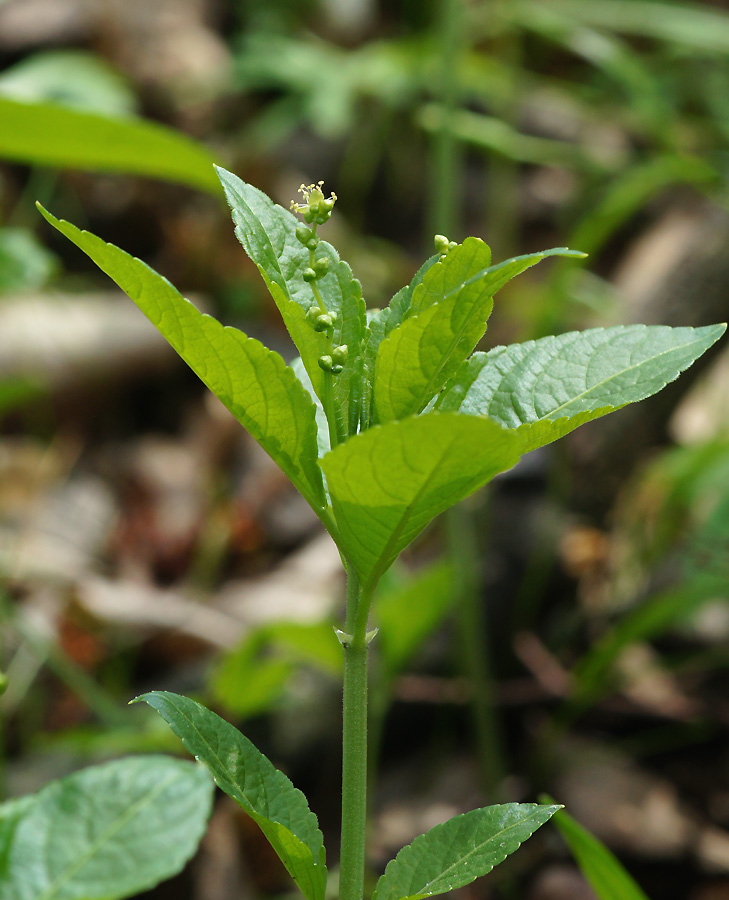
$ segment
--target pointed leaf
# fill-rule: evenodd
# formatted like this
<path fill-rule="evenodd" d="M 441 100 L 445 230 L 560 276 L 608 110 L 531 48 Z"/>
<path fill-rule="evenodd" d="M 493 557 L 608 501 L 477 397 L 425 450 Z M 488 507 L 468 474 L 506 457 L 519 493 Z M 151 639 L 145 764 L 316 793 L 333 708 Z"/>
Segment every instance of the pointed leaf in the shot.
<path fill-rule="evenodd" d="M 49 784 L 19 810 L 0 887 L 1 900 L 113 900 L 138 893 L 179 872 L 196 849 L 210 814 L 213 784 L 203 768 L 167 757 L 140 756 L 92 767 Z"/>
<path fill-rule="evenodd" d="M 512 853 L 561 807 L 511 803 L 478 809 L 456 817 L 419 836 L 409 845 L 403 848 L 387 866 L 385 872 L 378 882 L 372 900 L 415 900 L 443 893 L 466 885 L 490 871 Z"/>
<path fill-rule="evenodd" d="M 403 321 L 380 345 L 375 366 L 374 397 L 376 419 L 382 423 L 422 411 L 474 349 L 483 336 L 493 307 L 493 295 L 509 280 L 550 255 L 575 255 L 561 248 L 511 259 L 490 268 L 490 249 L 481 239 L 470 237 L 430 268 L 415 291 Z"/>
<path fill-rule="evenodd" d="M 129 117 L 107 116 L 48 103 L 24 102 L 0 96 L 0 157 L 23 163 L 46 166 L 144 175 L 184 184 L 218 195 L 219 189 L 213 170 L 214 159 L 207 149 L 182 134 L 153 122 Z"/>
<path fill-rule="evenodd" d="M 494 475 L 511 467 L 518 459 L 519 438 L 486 419 L 450 414 L 431 413 L 370 429 L 355 436 L 329 453 L 322 462 L 337 522 L 340 549 L 356 568 L 363 587 L 372 587 L 398 555 L 435 516 L 488 482 Z"/>
<path fill-rule="evenodd" d="M 607 847 L 564 811 L 559 811 L 554 819 L 554 823 L 567 843 L 583 874 L 600 900 L 648 900 L 646 895 Z"/>
<path fill-rule="evenodd" d="M 207 766 L 217 785 L 237 802 L 259 826 L 288 871 L 308 900 L 323 900 L 326 880 L 325 852 L 316 817 L 309 809 L 304 795 L 246 738 L 234 727 L 206 708 L 188 698 L 167 692 L 150 692 L 132 702 L 144 701 L 159 713 L 183 742 L 190 753 Z"/>
<path fill-rule="evenodd" d="M 128 294 L 192 369 L 274 459 L 315 509 L 320 509 L 325 503 L 321 473 L 318 466 L 317 437 L 314 406 L 306 391 L 280 356 L 238 330 L 223 326 L 210 316 L 203 315 L 167 281 L 144 263 L 92 234 L 58 219 L 39 207 L 47 220 L 81 249 Z"/>
<path fill-rule="evenodd" d="M 368 321 L 363 350 L 365 377 L 365 397 L 363 405 L 368 423 L 372 418 L 372 387 L 374 383 L 375 361 L 381 343 L 402 321 L 410 306 L 414 290 L 422 281 L 426 273 L 439 259 L 439 255 L 433 255 L 422 265 L 409 284 L 400 289 L 393 297 L 388 306 L 371 314 Z"/>
<path fill-rule="evenodd" d="M 725 324 L 697 328 L 633 325 L 575 332 L 495 349 L 486 353 L 477 353 L 461 366 L 437 403 L 437 409 L 487 417 L 504 427 L 515 430 L 522 437 L 524 452 L 556 440 L 586 422 L 657 393 L 702 355 L 725 331 Z"/>
<path fill-rule="evenodd" d="M 330 350 L 325 334 L 317 334 L 304 317 L 315 301 L 311 286 L 302 279 L 302 271 L 309 266 L 309 251 L 296 239 L 295 230 L 301 223 L 292 213 L 276 204 L 262 192 L 223 169 L 217 168 L 231 210 L 237 237 L 263 277 L 299 352 L 317 395 L 323 399 L 324 374 L 318 364 L 318 359 Z M 316 250 L 316 258 L 327 257 L 330 261 L 330 271 L 317 283 L 327 310 L 337 313 L 333 339 L 334 345 L 347 344 L 350 355 L 344 369 L 333 381 L 335 403 L 342 422 L 352 434 L 358 426 L 362 399 L 362 362 L 361 347 L 365 332 L 365 307 L 360 284 L 353 276 L 349 265 L 340 259 L 336 249 L 322 240 Z"/>

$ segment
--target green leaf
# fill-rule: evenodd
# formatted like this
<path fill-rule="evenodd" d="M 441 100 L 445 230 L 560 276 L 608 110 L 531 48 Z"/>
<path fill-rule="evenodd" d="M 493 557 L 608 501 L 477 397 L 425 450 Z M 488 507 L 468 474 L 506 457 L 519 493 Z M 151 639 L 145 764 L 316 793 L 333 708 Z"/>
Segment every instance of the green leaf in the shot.
<path fill-rule="evenodd" d="M 26 814 L 36 799 L 33 795 L 24 797 L 5 802 L 0 807 L 0 887 L 9 877 L 10 852 L 14 835 L 22 816 Z"/>
<path fill-rule="evenodd" d="M 586 422 L 657 393 L 702 355 L 726 330 L 725 324 L 697 328 L 633 325 L 574 332 L 494 349 L 486 353 L 477 353 L 460 367 L 436 405 L 439 410 L 487 417 L 506 428 L 515 430 L 522 439 L 524 452 L 554 441 Z"/>
<path fill-rule="evenodd" d="M 210 316 L 203 315 L 166 280 L 144 263 L 92 234 L 56 218 L 39 206 L 46 219 L 81 249 L 127 293 L 185 361 L 279 465 L 314 508 L 320 510 L 325 503 L 321 473 L 319 469 L 314 405 L 304 388 L 278 354 L 234 328 L 224 327 Z"/>
<path fill-rule="evenodd" d="M 237 802 L 259 826 L 292 877 L 309 900 L 323 900 L 326 880 L 325 852 L 316 817 L 309 809 L 305 797 L 253 744 L 231 725 L 201 705 L 187 698 L 168 692 L 150 692 L 132 702 L 144 701 L 159 713 L 183 742 L 189 752 L 208 767 L 217 785 Z"/>
<path fill-rule="evenodd" d="M 495 475 L 513 466 L 518 459 L 520 442 L 517 436 L 486 419 L 452 414 L 431 413 L 371 428 L 351 438 L 325 456 L 322 462 L 339 530 L 339 548 L 357 570 L 363 589 L 371 588 L 399 554 L 435 516 L 485 484 Z"/>
<path fill-rule="evenodd" d="M 134 112 L 136 101 L 134 94 L 125 78 L 96 54 L 83 51 L 56 50 L 33 54 L 0 73 L 0 94 L 21 101 L 46 102 L 100 113 L 106 117 L 113 115 L 128 115 Z"/>
<path fill-rule="evenodd" d="M 385 872 L 378 881 L 372 900 L 415 900 L 443 893 L 466 885 L 490 871 L 512 853 L 558 810 L 561 806 L 511 803 L 478 809 L 458 816 L 417 837 L 411 844 L 403 848 L 387 866 Z"/>
<path fill-rule="evenodd" d="M 391 678 L 405 669 L 412 657 L 426 639 L 440 623 L 454 604 L 454 570 L 451 564 L 439 562 L 387 589 L 380 588 L 376 594 L 373 606 L 373 618 L 378 627 L 378 640 L 387 676 Z"/>
<path fill-rule="evenodd" d="M 364 368 L 366 373 L 365 386 L 366 396 L 364 402 L 364 408 L 369 421 L 374 413 L 371 407 L 376 357 L 381 343 L 390 333 L 393 329 L 400 325 L 410 306 L 414 290 L 422 281 L 428 270 L 439 261 L 440 257 L 435 254 L 422 265 L 409 284 L 400 289 L 393 297 L 388 306 L 371 314 L 368 321 L 363 350 Z"/>
<path fill-rule="evenodd" d="M 607 847 L 580 825 L 564 811 L 559 811 L 555 816 L 553 821 L 567 843 L 583 874 L 600 900 L 648 900 L 647 896 L 640 888 Z"/>
<path fill-rule="evenodd" d="M 413 293 L 411 304 L 401 324 L 380 344 L 375 365 L 374 401 L 377 420 L 383 423 L 421 412 L 473 350 L 484 334 L 493 305 L 493 296 L 509 280 L 550 255 L 576 255 L 563 247 L 511 259 L 490 267 L 490 248 L 479 239 L 471 237 L 455 248 L 441 261 L 431 267 Z"/>
<path fill-rule="evenodd" d="M 58 263 L 56 257 L 26 228 L 0 228 L 0 294 L 35 289 L 44 286 L 57 267 Z"/>
<path fill-rule="evenodd" d="M 1 900 L 113 900 L 139 893 L 178 873 L 197 848 L 210 812 L 213 786 L 204 768 L 168 757 L 140 756 L 92 767 L 52 783 L 40 791 L 27 806 L 21 806 L 12 837 L 0 891 Z"/>
<path fill-rule="evenodd" d="M 296 239 L 295 230 L 301 223 L 293 214 L 277 205 L 262 192 L 223 169 L 216 168 L 233 215 L 237 236 L 249 256 L 257 266 L 280 312 L 291 337 L 298 349 L 317 396 L 323 399 L 324 375 L 318 364 L 319 357 L 330 352 L 330 345 L 324 334 L 315 332 L 304 316 L 315 301 L 311 286 L 302 279 L 302 271 L 309 266 L 309 251 Z M 341 424 L 354 434 L 359 424 L 363 391 L 362 354 L 361 349 L 366 327 L 364 302 L 360 284 L 353 276 L 349 265 L 340 259 L 336 249 L 322 240 L 316 250 L 316 258 L 325 257 L 330 260 L 330 270 L 317 284 L 328 312 L 337 312 L 333 338 L 334 345 L 347 344 L 350 355 L 344 369 L 332 382 L 335 404 Z"/>
<path fill-rule="evenodd" d="M 24 102 L 0 96 L 0 157 L 25 164 L 143 175 L 183 184 L 215 194 L 219 191 L 213 168 L 213 158 L 205 148 L 186 136 L 156 123 L 139 119 L 106 116 L 47 103 Z"/>

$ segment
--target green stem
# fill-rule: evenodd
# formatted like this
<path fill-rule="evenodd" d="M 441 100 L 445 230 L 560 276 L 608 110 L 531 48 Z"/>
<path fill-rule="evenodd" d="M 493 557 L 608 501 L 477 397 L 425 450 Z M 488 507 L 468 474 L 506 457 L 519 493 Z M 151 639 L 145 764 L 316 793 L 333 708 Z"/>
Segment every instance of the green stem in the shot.
<path fill-rule="evenodd" d="M 344 644 L 343 733 L 342 814 L 340 861 L 340 900 L 362 900 L 364 888 L 365 846 L 367 802 L 367 752 L 368 648 L 365 617 L 365 628 L 355 630 L 355 624 L 362 619 L 362 605 L 368 601 L 361 591 L 356 577 L 350 566 L 347 585 L 347 637 Z"/>

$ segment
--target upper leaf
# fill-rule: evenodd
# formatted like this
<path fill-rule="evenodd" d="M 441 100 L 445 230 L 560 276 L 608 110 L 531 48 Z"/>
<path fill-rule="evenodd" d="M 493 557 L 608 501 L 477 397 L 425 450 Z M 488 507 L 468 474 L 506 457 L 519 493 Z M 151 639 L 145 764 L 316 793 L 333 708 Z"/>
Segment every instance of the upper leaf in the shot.
<path fill-rule="evenodd" d="M 92 767 L 47 785 L 35 797 L 11 805 L 11 819 L 16 819 L 4 867 L 0 866 L 0 899 L 5 900 L 113 900 L 142 892 L 180 871 L 196 849 L 210 813 L 213 784 L 203 768 L 167 757 L 140 756 Z"/>
<path fill-rule="evenodd" d="M 487 483 L 494 475 L 511 467 L 518 460 L 520 443 L 517 436 L 486 419 L 450 414 L 430 413 L 370 429 L 357 435 L 325 456 L 322 462 L 339 531 L 339 548 L 357 570 L 363 588 L 372 587 L 397 556 L 435 516 Z"/>
<path fill-rule="evenodd" d="M 458 816 L 430 830 L 402 849 L 388 865 L 377 883 L 372 900 L 415 900 L 443 893 L 466 885 L 490 871 L 512 853 L 561 807 L 511 803 L 478 809 Z"/>
<path fill-rule="evenodd" d="M 293 214 L 275 203 L 264 193 L 223 169 L 216 168 L 231 209 L 237 237 L 263 277 L 299 352 L 317 395 L 323 399 L 324 375 L 318 364 L 319 358 L 329 351 L 326 336 L 315 332 L 305 318 L 305 314 L 315 301 L 311 286 L 302 279 L 303 270 L 309 266 L 309 251 L 297 240 L 295 232 L 300 223 Z M 316 258 L 325 257 L 331 262 L 329 272 L 316 282 L 328 311 L 337 313 L 333 340 L 335 345 L 347 344 L 350 355 L 344 369 L 334 380 L 334 395 L 339 417 L 350 433 L 354 433 L 359 423 L 362 395 L 362 362 L 361 347 L 365 332 L 365 307 L 360 284 L 353 276 L 349 265 L 340 259 L 336 249 L 322 240 L 316 250 Z"/>
<path fill-rule="evenodd" d="M 487 417 L 506 428 L 516 430 L 522 439 L 524 452 L 556 440 L 586 422 L 657 393 L 702 355 L 724 333 L 726 326 L 722 324 L 699 328 L 633 325 L 574 332 L 494 349 L 486 353 L 477 353 L 461 366 L 437 402 L 437 409 Z"/>
<path fill-rule="evenodd" d="M 184 184 L 218 195 L 219 189 L 213 170 L 213 158 L 205 148 L 184 135 L 156 123 L 139 119 L 114 117 L 73 109 L 50 103 L 23 102 L 6 97 L 0 97 L 0 157 L 24 163 L 58 167 L 146 175 Z"/>
<path fill-rule="evenodd" d="M 305 797 L 252 743 L 230 724 L 206 708 L 188 698 L 167 692 L 151 692 L 138 697 L 134 702 L 144 701 L 159 712 L 193 755 L 209 769 L 217 785 L 237 802 L 257 823 L 288 871 L 308 900 L 323 900 L 326 880 L 325 852 L 316 817 L 309 809 Z"/>
<path fill-rule="evenodd" d="M 473 350 L 484 334 L 493 306 L 493 295 L 509 280 L 550 255 L 576 255 L 571 251 L 561 248 L 511 259 L 494 266 L 489 266 L 491 256 L 489 247 L 478 238 L 470 237 L 430 268 L 413 293 L 411 302 L 401 324 L 380 344 L 375 367 L 374 399 L 377 421 L 384 422 L 421 412 Z"/>
<path fill-rule="evenodd" d="M 279 355 L 235 328 L 223 326 L 212 317 L 202 314 L 165 279 L 144 263 L 92 234 L 58 219 L 39 207 L 47 220 L 81 249 L 128 294 L 192 369 L 274 459 L 315 509 L 320 510 L 325 503 L 321 473 L 318 466 L 317 433 L 314 406 L 307 392 Z"/>

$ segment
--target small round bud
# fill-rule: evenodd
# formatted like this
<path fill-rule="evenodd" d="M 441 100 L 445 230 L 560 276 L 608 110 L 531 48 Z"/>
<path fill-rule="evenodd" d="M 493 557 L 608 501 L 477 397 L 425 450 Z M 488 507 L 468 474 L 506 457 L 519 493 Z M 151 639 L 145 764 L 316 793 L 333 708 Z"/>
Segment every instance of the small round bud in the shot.
<path fill-rule="evenodd" d="M 329 271 L 330 265 L 330 261 L 327 257 L 322 257 L 317 259 L 313 267 L 316 273 L 318 278 L 322 277 Z"/>
<path fill-rule="evenodd" d="M 344 344 L 333 349 L 332 354 L 333 363 L 342 366 L 346 363 L 348 356 L 348 346 Z"/>
<path fill-rule="evenodd" d="M 334 375 L 339 374 L 343 370 L 343 366 L 340 364 L 333 364 L 331 368 L 331 373 Z"/>
<path fill-rule="evenodd" d="M 317 278 L 317 273 L 313 268 L 307 267 L 302 271 L 302 277 L 305 282 L 314 282 Z"/>
<path fill-rule="evenodd" d="M 322 315 L 321 311 L 318 305 L 314 303 L 307 312 L 306 317 L 307 320 L 311 325 L 315 325 L 320 315 Z"/>
<path fill-rule="evenodd" d="M 442 254 L 446 254 L 449 249 L 449 241 L 447 237 L 437 233 L 434 237 L 434 244 L 436 252 Z"/>
<path fill-rule="evenodd" d="M 448 251 L 451 251 L 455 249 L 458 245 L 459 244 L 455 241 L 450 241 L 448 244 Z"/>
<path fill-rule="evenodd" d="M 310 238 L 306 244 L 307 249 L 311 251 L 315 251 L 318 246 L 321 240 L 315 236 L 311 235 L 311 232 L 309 232 Z"/>
<path fill-rule="evenodd" d="M 312 236 L 311 230 L 304 225 L 299 225 L 296 229 L 295 233 L 297 238 L 299 242 L 306 246 L 310 240 Z"/>
<path fill-rule="evenodd" d="M 318 363 L 321 369 L 326 372 L 332 372 L 333 366 L 332 357 L 328 355 L 323 355 L 318 359 Z"/>
<path fill-rule="evenodd" d="M 328 314 L 322 314 L 317 317 L 313 327 L 316 332 L 323 332 L 333 328 L 333 322 L 331 316 Z"/>

